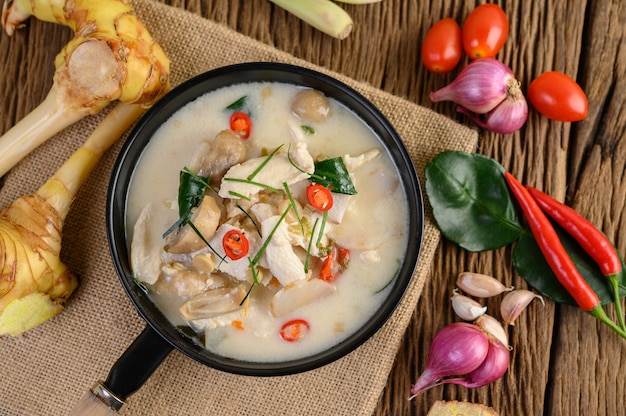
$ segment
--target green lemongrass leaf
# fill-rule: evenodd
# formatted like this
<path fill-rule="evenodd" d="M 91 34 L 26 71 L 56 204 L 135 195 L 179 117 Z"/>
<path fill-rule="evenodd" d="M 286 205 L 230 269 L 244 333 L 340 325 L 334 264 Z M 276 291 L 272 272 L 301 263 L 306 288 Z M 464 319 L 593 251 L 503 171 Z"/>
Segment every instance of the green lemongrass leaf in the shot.
<path fill-rule="evenodd" d="M 270 160 L 277 152 L 283 145 L 282 144 L 279 146 L 270 153 L 263 161 L 247 178 L 247 180 L 252 181 L 252 180 L 267 164 Z"/>
<path fill-rule="evenodd" d="M 260 187 L 261 188 L 271 191 L 271 192 L 280 194 L 281 192 L 280 190 L 269 185 L 254 181 L 246 179 L 237 178 L 229 177 L 224 177 L 223 180 L 226 181 L 236 182 L 248 184 Z"/>
<path fill-rule="evenodd" d="M 186 225 L 189 225 L 195 233 L 207 246 L 219 259 L 220 257 L 221 262 L 225 262 L 228 263 L 225 256 L 221 256 L 211 245 L 197 228 L 193 222 L 189 220 L 189 221 L 186 222 Z"/>
<path fill-rule="evenodd" d="M 251 198 L 242 194 L 238 193 L 234 191 L 229 191 L 229 195 L 233 196 L 240 199 L 243 199 L 247 201 L 251 201 Z"/>
<path fill-rule="evenodd" d="M 283 187 L 288 198 L 290 202 L 290 204 L 299 223 L 301 228 L 302 234 L 304 237 L 305 235 L 305 231 L 303 222 L 301 217 L 298 211 L 296 203 L 290 190 L 287 183 L 283 181 Z"/>
<path fill-rule="evenodd" d="M 322 216 L 322 222 L 320 228 L 319 235 L 318 233 L 318 238 L 316 242 L 316 247 L 319 247 L 321 243 L 321 241 L 327 220 L 328 216 L 328 211 L 324 211 L 323 215 Z"/>
<path fill-rule="evenodd" d="M 426 167 L 426 192 L 438 226 L 446 237 L 466 250 L 475 252 L 495 249 L 508 245 L 528 232 L 521 226 L 515 210 L 515 206 L 503 177 L 504 167 L 494 160 L 484 156 L 457 151 L 445 151 L 436 156 Z"/>
<path fill-rule="evenodd" d="M 304 269 L 305 273 L 308 273 L 310 257 L 311 255 L 311 247 L 312 249 L 314 235 L 320 218 L 316 218 L 311 231 L 311 235 L 307 246 L 306 257 L 304 265 Z"/>
<path fill-rule="evenodd" d="M 238 99 L 226 107 L 229 110 L 239 110 L 243 109 L 246 103 L 247 97 L 248 96 L 243 96 Z"/>
<path fill-rule="evenodd" d="M 313 127 L 308 125 L 301 125 L 301 129 L 307 134 L 310 135 L 314 135 L 315 133 L 315 131 Z"/>
<path fill-rule="evenodd" d="M 326 159 L 315 163 L 315 168 L 314 175 L 311 175 L 310 181 L 320 184 L 327 187 L 333 192 L 345 194 L 349 195 L 353 195 L 357 193 L 351 179 L 348 171 L 341 157 L 335 157 L 337 158 Z"/>
<path fill-rule="evenodd" d="M 249 214 L 249 212 L 245 210 L 242 206 L 237 203 L 236 202 L 236 207 L 246 215 L 250 220 L 253 224 L 259 236 L 262 237 L 261 231 L 257 223 L 253 217 Z"/>
<path fill-rule="evenodd" d="M 285 210 L 270 232 L 257 253 L 250 263 L 252 268 L 257 265 L 263 253 L 271 240 L 277 229 L 284 219 L 291 208 L 289 205 Z"/>
<path fill-rule="evenodd" d="M 534 238 L 530 235 L 525 234 L 519 240 L 513 251 L 513 263 L 516 270 L 529 284 L 542 294 L 556 302 L 576 306 L 576 302 L 561 284 L 550 268 Z M 609 282 L 592 258 L 584 251 L 576 241 L 559 226 L 553 223 L 555 229 L 563 245 L 580 273 L 585 280 L 597 294 L 602 304 L 608 304 L 614 301 L 613 291 Z M 622 273 L 620 280 L 620 298 L 626 296 L 626 292 L 623 288 L 626 283 L 626 274 Z M 620 257 L 623 265 L 625 261 Z"/>

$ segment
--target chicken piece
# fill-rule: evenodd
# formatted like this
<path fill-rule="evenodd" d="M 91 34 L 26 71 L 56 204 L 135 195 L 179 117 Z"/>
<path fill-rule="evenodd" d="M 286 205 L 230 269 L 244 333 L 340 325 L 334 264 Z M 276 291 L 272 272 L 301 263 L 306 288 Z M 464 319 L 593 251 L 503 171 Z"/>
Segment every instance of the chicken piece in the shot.
<path fill-rule="evenodd" d="M 182 268 L 177 265 L 169 266 L 169 265 L 162 268 L 164 277 L 161 289 L 176 295 L 186 297 L 199 295 L 212 286 L 213 281 L 208 275 L 199 273 L 193 270 Z"/>
<path fill-rule="evenodd" d="M 330 100 L 319 91 L 311 89 L 306 89 L 297 93 L 291 107 L 292 113 L 294 114 L 304 121 L 319 122 L 324 121 L 331 113 Z"/>
<path fill-rule="evenodd" d="M 155 239 L 152 235 L 155 230 L 147 225 L 151 223 L 152 208 L 152 204 L 148 203 L 142 210 L 133 228 L 133 236 L 130 255 L 131 259 L 131 265 L 134 275 L 138 280 L 147 284 L 154 284 L 159 278 L 161 271 L 161 263 L 160 256 L 161 248 L 160 244 L 154 244 L 161 239 Z"/>
<path fill-rule="evenodd" d="M 193 297 L 181 305 L 179 310 L 183 318 L 188 321 L 193 321 L 210 318 L 234 311 L 242 307 L 241 303 L 246 295 L 246 291 L 244 285 L 238 285 L 233 288 L 222 288 L 210 290 Z"/>
<path fill-rule="evenodd" d="M 308 172 L 314 172 L 314 160 L 308 152 L 304 143 L 298 143 L 291 149 L 291 162 L 286 153 L 276 153 L 268 162 L 266 157 L 253 158 L 232 167 L 225 174 L 218 194 L 223 198 L 234 198 L 233 194 L 247 198 L 252 198 L 265 188 L 254 184 L 228 180 L 230 178 L 244 181 L 264 163 L 267 162 L 254 177 L 252 181 L 277 189 L 283 189 L 283 183 L 290 185 L 308 178 Z M 298 169 L 291 163 L 297 164 Z"/>
<path fill-rule="evenodd" d="M 211 178 L 211 183 L 218 183 L 228 169 L 237 164 L 241 163 L 245 160 L 247 151 L 244 142 L 231 130 L 226 129 L 218 133 L 211 144 L 207 153 L 202 161 L 199 172 L 200 175 Z"/>
<path fill-rule="evenodd" d="M 209 241 L 214 235 L 220 221 L 221 215 L 221 211 L 215 199 L 209 195 L 205 195 L 199 207 L 193 210 L 191 221 L 199 232 L 201 233 L 205 240 Z M 190 253 L 201 249 L 207 245 L 198 234 L 188 225 L 184 225 L 172 238 L 167 247 L 167 251 L 175 254 Z"/>
<path fill-rule="evenodd" d="M 277 317 L 285 315 L 299 308 L 324 297 L 336 291 L 335 286 L 320 279 L 315 278 L 313 279 L 296 281 L 284 287 L 275 294 L 270 303 L 270 308 L 272 315 Z"/>
<path fill-rule="evenodd" d="M 273 216 L 260 223 L 264 241 L 276 226 L 276 228 L 267 245 L 265 250 L 264 257 L 268 268 L 274 277 L 279 281 L 282 286 L 287 286 L 288 284 L 298 280 L 303 280 L 307 277 L 304 271 L 304 265 L 292 247 L 288 230 L 288 225 L 283 221 L 278 224 L 280 216 Z"/>
<path fill-rule="evenodd" d="M 346 168 L 349 172 L 353 172 L 359 168 L 364 164 L 377 158 L 380 157 L 380 151 L 377 149 L 372 149 L 368 151 L 357 156 L 352 156 L 347 154 L 342 156 L 342 159 Z"/>

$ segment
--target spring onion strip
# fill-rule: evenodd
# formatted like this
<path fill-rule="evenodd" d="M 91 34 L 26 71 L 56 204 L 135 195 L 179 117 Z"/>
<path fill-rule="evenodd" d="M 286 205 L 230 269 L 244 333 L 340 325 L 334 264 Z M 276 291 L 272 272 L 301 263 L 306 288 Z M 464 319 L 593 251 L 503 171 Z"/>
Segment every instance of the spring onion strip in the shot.
<path fill-rule="evenodd" d="M 281 192 L 280 190 L 269 185 L 253 181 L 246 179 L 235 178 L 229 177 L 224 177 L 223 180 L 226 181 L 244 183 L 260 187 L 269 191 L 280 194 Z"/>
<path fill-rule="evenodd" d="M 233 196 L 237 198 L 242 199 L 249 201 L 251 201 L 251 199 L 250 198 L 246 196 L 241 194 L 234 191 L 229 191 L 229 195 Z"/>
<path fill-rule="evenodd" d="M 187 223 L 198 236 L 209 248 L 217 257 L 221 259 L 222 262 L 227 262 L 225 256 L 221 256 L 211 245 L 205 238 L 192 221 L 188 221 Z"/>
<path fill-rule="evenodd" d="M 267 164 L 270 160 L 277 152 L 283 145 L 282 143 L 280 146 L 279 146 L 270 153 L 266 158 L 247 178 L 248 181 L 252 181 L 252 180 Z"/>
<path fill-rule="evenodd" d="M 255 266 L 259 262 L 260 258 L 267 247 L 271 239 L 276 231 L 278 227 L 282 222 L 291 208 L 290 205 L 283 213 L 269 234 L 261 247 L 253 259 L 251 265 Z"/>
<path fill-rule="evenodd" d="M 283 186 L 285 190 L 287 196 L 290 201 L 290 204 L 293 209 L 293 210 L 300 225 L 303 237 L 305 236 L 305 231 L 303 222 L 301 217 L 299 213 L 294 199 L 286 182 L 283 182 Z"/>
<path fill-rule="evenodd" d="M 313 243 L 313 238 L 320 218 L 316 218 L 315 222 L 314 222 L 307 248 L 306 257 L 304 265 L 304 269 L 305 273 L 308 273 L 309 262 L 310 258 L 312 245 Z"/>
<path fill-rule="evenodd" d="M 325 211 L 323 214 L 322 218 L 322 222 L 316 243 L 316 247 L 319 247 L 323 235 L 323 231 L 324 231 L 328 215 L 328 211 Z"/>
<path fill-rule="evenodd" d="M 162 238 L 164 239 L 176 229 L 179 227 L 182 227 L 189 218 L 191 212 L 190 208 L 184 215 L 178 218 L 178 220 L 163 233 Z"/>
<path fill-rule="evenodd" d="M 259 236 L 262 237 L 262 235 L 259 227 L 257 223 L 254 219 L 242 206 L 237 203 L 236 204 L 235 206 L 247 216 L 253 224 Z"/>
<path fill-rule="evenodd" d="M 252 272 L 253 282 L 248 290 L 246 294 L 238 306 L 242 306 L 249 296 L 254 286 L 259 284 L 260 283 L 258 277 L 258 272 L 256 268 L 256 265 L 252 264 L 252 260 L 248 256 L 249 266 Z"/>

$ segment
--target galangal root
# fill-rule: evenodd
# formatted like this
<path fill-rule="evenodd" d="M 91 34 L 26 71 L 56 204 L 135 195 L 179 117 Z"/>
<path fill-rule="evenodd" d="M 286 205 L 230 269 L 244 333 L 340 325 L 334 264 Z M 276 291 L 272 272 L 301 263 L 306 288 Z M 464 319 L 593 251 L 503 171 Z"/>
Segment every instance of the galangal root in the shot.
<path fill-rule="evenodd" d="M 137 16 L 135 16 L 129 0 L 76 0 L 64 2 L 37 0 L 4 0 L 1 22 L 7 33 L 11 36 L 31 15 L 43 21 L 60 23 L 69 27 L 75 32 L 75 36 L 55 58 L 55 72 L 53 85 L 44 101 L 27 116 L 0 138 L 0 177 L 29 153 L 53 135 L 84 117 L 99 112 L 111 102 L 117 100 L 127 103 L 150 106 L 169 89 L 169 61 L 163 50 L 151 36 Z"/>
<path fill-rule="evenodd" d="M 102 155 L 144 111 L 169 90 L 169 60 L 133 12 L 127 0 L 77 0 L 64 3 L 39 0 L 15 0 L 10 3 L 5 1 L 2 12 L 2 25 L 10 36 L 31 15 L 43 20 L 67 25 L 75 31 L 75 36 L 56 57 L 54 83 L 47 97 L 36 109 L 0 138 L 0 177 L 36 147 L 59 131 L 86 116 L 98 112 L 115 100 L 120 101 L 86 140 L 54 175 L 32 195 L 20 197 L 0 213 L 0 335 L 17 335 L 50 319 L 61 311 L 65 302 L 78 285 L 78 280 L 60 260 L 62 227 L 76 193 Z"/>

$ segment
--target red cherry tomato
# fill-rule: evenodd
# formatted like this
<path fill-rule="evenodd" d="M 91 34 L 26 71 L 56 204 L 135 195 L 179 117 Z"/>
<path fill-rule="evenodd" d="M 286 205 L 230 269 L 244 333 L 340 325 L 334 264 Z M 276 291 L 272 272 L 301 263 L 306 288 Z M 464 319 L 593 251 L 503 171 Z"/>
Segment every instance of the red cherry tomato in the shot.
<path fill-rule="evenodd" d="M 224 249 L 226 256 L 232 260 L 237 260 L 242 258 L 248 253 L 249 249 L 249 242 L 246 236 L 240 231 L 235 229 L 230 229 L 224 236 L 222 240 L 223 249 Z"/>
<path fill-rule="evenodd" d="M 248 115 L 244 112 L 236 111 L 231 115 L 230 120 L 230 129 L 238 135 L 243 139 L 248 139 L 251 133 L 252 123 Z"/>
<path fill-rule="evenodd" d="M 286 341 L 290 342 L 294 342 L 304 337 L 308 332 L 310 328 L 308 322 L 302 319 L 294 319 L 285 323 L 281 328 L 280 332 L 280 336 Z"/>
<path fill-rule="evenodd" d="M 430 72 L 443 74 L 449 72 L 456 67 L 461 58 L 463 50 L 461 38 L 461 29 L 457 22 L 451 18 L 444 18 L 433 25 L 427 33 L 422 46 L 421 56 L 423 64 Z"/>
<path fill-rule="evenodd" d="M 528 89 L 528 97 L 531 104 L 538 112 L 547 117 L 554 120 L 566 122 L 578 121 L 584 119 L 588 113 L 588 102 L 585 94 L 581 87 L 570 77 L 560 72 L 553 71 L 549 71 L 542 74 L 531 82 Z"/>
<path fill-rule="evenodd" d="M 470 59 L 485 58 L 492 58 L 496 56 L 508 38 L 509 25 L 507 17 L 503 10 L 497 4 L 484 4 L 477 7 L 469 14 L 464 23 L 462 29 L 462 34 L 463 48 Z"/>
<path fill-rule="evenodd" d="M 333 204 L 333 199 L 331 191 L 327 188 L 320 184 L 312 183 L 307 188 L 306 192 L 308 201 L 316 210 L 324 212 L 330 210 Z"/>

